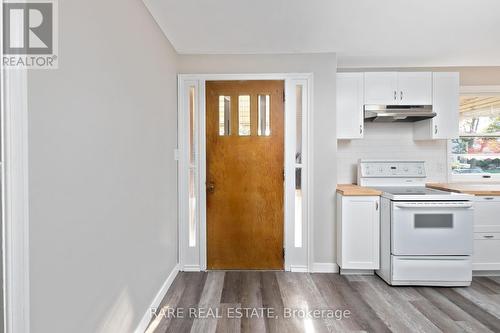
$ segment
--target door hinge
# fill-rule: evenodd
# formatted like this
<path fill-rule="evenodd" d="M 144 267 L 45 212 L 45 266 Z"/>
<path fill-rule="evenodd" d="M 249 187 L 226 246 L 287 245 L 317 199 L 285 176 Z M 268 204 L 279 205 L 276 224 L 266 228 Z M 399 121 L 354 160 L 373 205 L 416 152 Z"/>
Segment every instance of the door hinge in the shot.
<path fill-rule="evenodd" d="M 285 102 L 286 98 L 285 97 L 285 93 L 283 90 L 283 102 Z"/>
<path fill-rule="evenodd" d="M 285 249 L 284 247 L 282 253 L 283 259 L 285 259 Z"/>

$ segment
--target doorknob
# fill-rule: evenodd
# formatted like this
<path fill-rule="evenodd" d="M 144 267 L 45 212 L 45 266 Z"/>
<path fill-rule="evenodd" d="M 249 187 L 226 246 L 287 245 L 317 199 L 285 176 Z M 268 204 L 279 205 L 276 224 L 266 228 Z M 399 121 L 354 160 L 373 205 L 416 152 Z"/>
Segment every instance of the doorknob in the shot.
<path fill-rule="evenodd" d="M 206 186 L 207 192 L 210 193 L 214 193 L 215 191 L 215 184 L 212 182 L 208 182 Z"/>

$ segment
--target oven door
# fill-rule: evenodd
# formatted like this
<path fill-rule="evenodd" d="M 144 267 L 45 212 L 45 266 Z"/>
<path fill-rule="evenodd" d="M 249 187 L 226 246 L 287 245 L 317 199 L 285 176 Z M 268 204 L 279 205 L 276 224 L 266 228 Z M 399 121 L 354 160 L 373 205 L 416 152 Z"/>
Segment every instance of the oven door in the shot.
<path fill-rule="evenodd" d="M 473 206 L 471 202 L 444 202 L 392 202 L 391 227 L 391 254 L 396 255 L 471 255 L 473 247 Z"/>

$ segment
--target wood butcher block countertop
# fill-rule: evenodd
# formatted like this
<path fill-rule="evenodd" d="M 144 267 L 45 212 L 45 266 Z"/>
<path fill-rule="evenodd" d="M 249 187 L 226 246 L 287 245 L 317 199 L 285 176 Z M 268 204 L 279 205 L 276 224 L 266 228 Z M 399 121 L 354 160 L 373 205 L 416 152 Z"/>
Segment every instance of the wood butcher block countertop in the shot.
<path fill-rule="evenodd" d="M 345 196 L 378 196 L 382 194 L 382 192 L 371 188 L 365 187 L 360 186 L 352 184 L 338 184 L 337 187 L 337 192 Z"/>
<path fill-rule="evenodd" d="M 430 188 L 446 191 L 468 194 L 480 196 L 500 196 L 500 183 L 490 184 L 468 183 L 429 183 L 425 185 Z"/>

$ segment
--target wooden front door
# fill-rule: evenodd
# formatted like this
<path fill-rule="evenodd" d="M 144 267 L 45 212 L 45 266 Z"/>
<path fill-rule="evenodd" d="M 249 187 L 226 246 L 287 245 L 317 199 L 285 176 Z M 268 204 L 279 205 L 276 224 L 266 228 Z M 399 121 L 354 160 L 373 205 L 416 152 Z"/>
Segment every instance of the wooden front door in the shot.
<path fill-rule="evenodd" d="M 206 148 L 207 174 L 206 178 L 207 204 L 207 269 L 284 269 L 283 247 L 284 211 L 283 205 L 284 199 L 284 81 L 206 81 Z"/>

